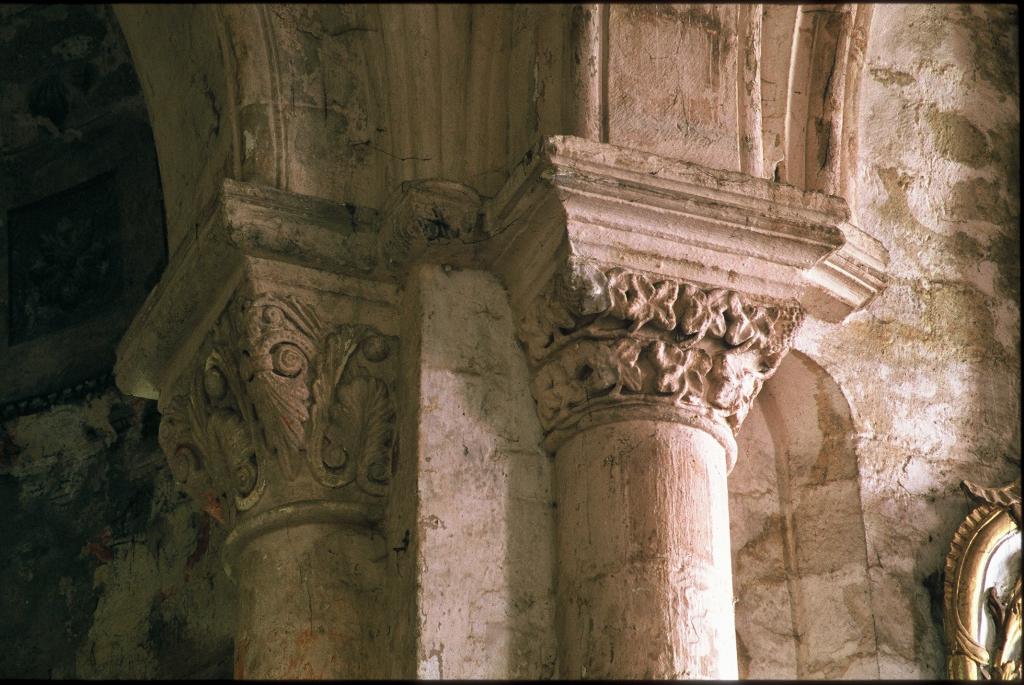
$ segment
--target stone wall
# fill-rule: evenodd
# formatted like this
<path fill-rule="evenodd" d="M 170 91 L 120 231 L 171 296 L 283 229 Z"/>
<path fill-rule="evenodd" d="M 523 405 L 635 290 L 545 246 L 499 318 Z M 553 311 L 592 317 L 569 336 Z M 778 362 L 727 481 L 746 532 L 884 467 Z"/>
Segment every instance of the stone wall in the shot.
<path fill-rule="evenodd" d="M 889 285 L 876 301 L 838 326 L 809 321 L 796 345 L 825 368 L 846 395 L 854 420 L 880 678 L 943 678 L 946 660 L 941 617 L 941 568 L 952 534 L 970 507 L 957 485 L 964 478 L 993 487 L 1009 482 L 1020 470 L 1019 92 L 1017 10 L 1009 5 L 879 5 L 875 11 L 862 88 L 859 193 L 855 212 L 859 225 L 884 243 L 889 252 Z"/>
<path fill-rule="evenodd" d="M 409 331 L 403 350 L 408 396 L 404 414 L 419 427 L 407 427 L 394 485 L 411 494 L 393 501 L 389 537 L 389 598 L 410 622 L 393 642 L 403 654 L 415 654 L 415 665 L 395 658 L 391 677 L 444 678 L 552 678 L 555 674 L 553 558 L 554 532 L 550 460 L 539 447 L 540 429 L 529 398 L 527 368 L 514 339 L 513 323 L 504 290 L 491 273 L 429 266 L 419 267 L 410 278 L 403 307 Z"/>
<path fill-rule="evenodd" d="M 0 597 L 0 676 L 7 678 L 144 678 L 229 677 L 231 673 L 235 616 L 235 586 L 226 578 L 219 554 L 225 532 L 207 512 L 197 512 L 173 480 L 156 439 L 158 420 L 154 402 L 125 397 L 112 388 L 81 400 L 0 423 L 0 538 L 0 566 L 5 572 Z"/>

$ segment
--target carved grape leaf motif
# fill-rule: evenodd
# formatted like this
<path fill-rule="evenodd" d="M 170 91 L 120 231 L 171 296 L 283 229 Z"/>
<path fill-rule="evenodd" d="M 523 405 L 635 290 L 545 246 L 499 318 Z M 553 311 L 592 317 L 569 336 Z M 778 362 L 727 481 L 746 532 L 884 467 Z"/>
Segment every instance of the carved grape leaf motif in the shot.
<path fill-rule="evenodd" d="M 692 400 L 703 395 L 705 382 L 704 378 L 711 366 L 711 359 L 705 351 L 699 348 L 684 349 L 658 341 L 651 345 L 651 356 L 657 371 L 656 386 L 658 392 L 667 393 L 679 393 L 684 400 Z"/>
<path fill-rule="evenodd" d="M 620 386 L 634 392 L 641 392 L 643 381 L 643 371 L 638 365 L 639 356 L 643 350 L 643 345 L 639 342 L 626 337 L 614 343 L 613 349 L 617 363 Z"/>
<path fill-rule="evenodd" d="M 803 316 L 798 304 L 764 305 L 728 289 L 704 289 L 689 283 L 657 279 L 621 268 L 602 269 L 594 262 L 571 258 L 565 269 L 554 277 L 548 291 L 533 302 L 531 313 L 520 320 L 520 336 L 537 368 L 533 388 L 544 427 L 572 420 L 573 412 L 594 401 L 605 402 L 630 394 L 665 398 L 706 409 L 724 419 L 736 430 L 765 379 L 774 372 L 788 348 Z"/>
<path fill-rule="evenodd" d="M 664 281 L 653 284 L 646 276 L 621 269 L 611 269 L 607 275 L 608 291 L 611 303 L 607 313 L 620 319 L 633 321 L 629 331 L 634 332 L 649 322 L 663 330 L 672 330 L 676 324 L 676 316 L 673 306 L 678 294 L 678 285 L 670 281 Z"/>
<path fill-rule="evenodd" d="M 549 363 L 538 370 L 532 383 L 533 393 L 538 402 L 538 409 L 542 422 L 551 423 L 567 408 L 585 399 L 581 386 L 571 382 L 568 373 L 560 363 Z"/>

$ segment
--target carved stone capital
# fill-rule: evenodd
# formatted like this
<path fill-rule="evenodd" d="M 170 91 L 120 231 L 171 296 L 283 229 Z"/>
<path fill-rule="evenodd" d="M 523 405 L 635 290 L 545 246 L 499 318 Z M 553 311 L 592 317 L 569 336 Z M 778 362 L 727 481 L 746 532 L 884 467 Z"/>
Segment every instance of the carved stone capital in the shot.
<path fill-rule="evenodd" d="M 835 322 L 870 302 L 885 285 L 887 254 L 882 245 L 850 222 L 850 212 L 844 200 L 736 172 L 721 171 L 613 145 L 559 135 L 540 142 L 513 171 L 506 186 L 485 205 L 489 261 L 506 282 L 514 308 L 534 298 L 538 287 L 545 283 L 570 255 L 709 287 L 752 293 L 777 301 L 797 300 L 809 315 Z"/>
<path fill-rule="evenodd" d="M 175 478 L 212 515 L 230 528 L 255 516 L 268 523 L 295 509 L 296 503 L 320 502 L 332 513 L 356 524 L 373 525 L 382 517 L 395 445 L 394 372 L 395 340 L 366 325 L 326 325 L 313 307 L 296 297 L 261 294 L 234 297 L 206 339 L 190 373 L 183 374 L 177 393 L 161 398 L 162 419 L 159 437 Z"/>
<path fill-rule="evenodd" d="M 733 437 L 765 380 L 773 374 L 789 348 L 804 312 L 796 302 L 761 302 L 729 289 L 709 288 L 576 258 L 568 261 L 519 321 L 520 335 L 533 366 L 533 393 L 550 450 L 575 431 L 588 425 L 628 419 L 654 418 L 689 423 L 712 433 L 726 449 L 731 469 L 737 451 Z"/>
<path fill-rule="evenodd" d="M 740 173 L 718 170 L 612 145 L 562 135 L 542 140 L 513 171 L 503 190 L 485 203 L 485 225 L 490 238 L 483 253 L 504 282 L 534 369 L 534 391 L 549 450 L 589 424 L 643 418 L 688 422 L 713 434 L 726 449 L 730 465 L 735 459 L 735 434 L 764 381 L 774 373 L 805 313 L 834 322 L 868 303 L 884 286 L 887 255 L 882 245 L 850 223 L 850 211 L 843 200 Z"/>
<path fill-rule="evenodd" d="M 312 291 L 350 292 L 354 297 L 391 304 L 393 287 L 377 276 L 376 213 L 372 210 L 293 194 L 247 183 L 225 180 L 218 201 L 201 225 L 185 239 L 171 259 L 161 279 L 139 311 L 118 347 L 115 373 L 119 388 L 128 394 L 155 400 L 192 358 L 199 343 L 244 282 L 270 281 L 287 282 Z"/>
<path fill-rule="evenodd" d="M 130 394 L 158 399 L 162 418 L 159 437 L 173 473 L 202 508 L 230 529 L 226 551 L 227 566 L 246 541 L 271 529 L 320 522 L 374 529 L 383 517 L 396 438 L 395 410 L 397 338 L 397 287 L 378 272 L 375 212 L 226 180 L 219 203 L 206 222 L 178 251 L 120 344 L 116 369 L 118 386 Z"/>

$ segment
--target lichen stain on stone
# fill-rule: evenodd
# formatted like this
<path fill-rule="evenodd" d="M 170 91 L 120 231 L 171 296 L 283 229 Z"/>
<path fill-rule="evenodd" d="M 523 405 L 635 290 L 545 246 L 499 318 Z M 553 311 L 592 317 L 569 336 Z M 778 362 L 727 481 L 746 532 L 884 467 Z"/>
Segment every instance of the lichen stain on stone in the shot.
<path fill-rule="evenodd" d="M 1004 194 L 1004 183 L 980 178 L 959 180 L 951 189 L 945 207 L 951 219 L 961 221 L 982 221 L 1012 229 L 1020 212 L 1013 213 Z"/>
<path fill-rule="evenodd" d="M 958 258 L 972 262 L 981 262 L 985 257 L 986 252 L 978 240 L 964 231 L 956 231 L 949 239 L 948 245 L 951 253 L 957 256 Z"/>
<path fill-rule="evenodd" d="M 1013 120 L 996 125 L 987 130 L 990 142 L 991 164 L 999 175 L 1007 179 L 1006 187 L 1014 199 L 1019 211 L 1020 189 L 1020 126 L 1019 117 L 1015 117 Z"/>
<path fill-rule="evenodd" d="M 919 14 L 913 15 L 908 12 L 906 16 L 913 16 L 912 20 L 903 27 L 901 37 L 909 49 L 908 53 L 923 56 L 934 53 L 946 38 L 949 32 L 948 22 L 941 8 L 937 9 L 933 6 L 922 6 L 916 9 Z"/>
<path fill-rule="evenodd" d="M 744 680 L 749 677 L 749 669 L 751 661 L 751 656 L 739 632 L 737 632 L 736 639 L 738 670 L 739 679 Z"/>
<path fill-rule="evenodd" d="M 744 546 L 734 551 L 737 575 L 745 575 L 756 573 L 760 581 L 786 581 L 785 562 L 781 555 L 783 547 L 783 516 L 775 511 L 764 517 L 762 529 L 747 540 Z M 757 567 L 753 572 L 745 568 L 750 565 Z"/>
<path fill-rule="evenodd" d="M 849 338 L 878 351 L 878 358 L 886 360 L 891 360 L 903 363 L 918 363 L 923 359 L 934 360 L 934 353 L 930 351 L 935 345 L 937 334 L 934 330 L 926 331 L 923 324 L 917 321 L 912 324 L 897 321 L 860 320 L 849 323 L 843 331 Z"/>
<path fill-rule="evenodd" d="M 929 337 L 941 340 L 944 348 L 958 347 L 965 351 L 973 350 L 984 353 L 989 359 L 993 351 L 999 349 L 993 333 L 994 323 L 991 311 L 987 305 L 985 295 L 971 284 L 957 281 L 930 282 L 926 290 L 920 283 L 914 286 L 915 294 L 925 307 L 920 322 L 932 331 Z"/>
<path fill-rule="evenodd" d="M 1003 233 L 999 234 L 990 242 L 988 250 L 988 258 L 996 264 L 997 270 L 996 284 L 999 291 L 1009 299 L 1014 300 L 1019 304 L 1020 300 L 1021 275 L 1020 268 L 1020 235 L 1018 226 L 1017 232 Z"/>
<path fill-rule="evenodd" d="M 962 114 L 930 107 L 924 111 L 924 120 L 931 129 L 934 139 L 935 147 L 939 154 L 948 159 L 975 168 L 979 168 L 987 164 L 992 157 L 984 133 Z"/>
<path fill-rule="evenodd" d="M 853 428 L 852 421 L 848 413 L 841 413 L 836 410 L 836 405 L 841 402 L 844 406 L 846 402 L 832 380 L 821 374 L 815 380 L 815 398 L 817 424 L 822 436 L 821 444 L 814 461 L 803 475 L 811 484 L 822 484 L 829 481 L 857 478 L 856 456 L 851 453 L 849 442 Z"/>
<path fill-rule="evenodd" d="M 1011 97 L 1019 95 L 1018 66 L 1017 32 L 1018 10 L 1015 5 L 994 5 L 957 5 L 957 15 L 952 16 L 953 21 L 963 27 L 968 34 L 966 42 L 970 47 L 968 53 L 979 76 L 1004 96 Z M 997 27 L 1003 27 L 1003 31 L 993 30 Z"/>
<path fill-rule="evenodd" d="M 903 225 L 927 231 L 930 230 L 917 220 L 910 208 L 907 199 L 907 189 L 912 181 L 912 177 L 893 167 L 878 167 L 876 172 L 887 194 L 886 200 L 878 209 L 879 215 L 898 225 Z"/>
<path fill-rule="evenodd" d="M 899 87 L 910 85 L 915 82 L 914 77 L 907 73 L 896 69 L 889 69 L 878 67 L 872 67 L 868 71 L 874 79 L 885 86 L 890 86 L 895 85 Z"/>

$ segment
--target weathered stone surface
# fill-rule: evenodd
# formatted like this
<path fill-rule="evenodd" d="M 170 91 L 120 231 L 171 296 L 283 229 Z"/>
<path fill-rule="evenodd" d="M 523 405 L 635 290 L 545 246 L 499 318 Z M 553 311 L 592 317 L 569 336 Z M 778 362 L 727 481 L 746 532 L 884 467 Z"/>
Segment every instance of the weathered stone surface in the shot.
<path fill-rule="evenodd" d="M 137 393 L 160 397 L 160 442 L 175 478 L 196 503 L 227 528 L 224 565 L 240 585 L 234 673 L 246 678 L 382 676 L 389 666 L 371 658 L 385 647 L 387 620 L 370 609 L 382 604 L 387 556 L 383 526 L 397 443 L 396 413 L 398 350 L 395 285 L 366 277 L 375 262 L 362 212 L 344 205 L 227 181 L 205 230 L 175 254 L 161 283 L 150 296 L 124 341 L 118 366 L 119 384 Z"/>
<path fill-rule="evenodd" d="M 446 678 L 550 678 L 556 675 L 554 627 L 554 503 L 551 493 L 551 463 L 540 447 L 540 429 L 529 394 L 527 367 L 514 340 L 513 320 L 504 291 L 491 274 L 426 265 L 415 268 L 406 286 L 407 340 L 403 348 L 406 377 L 417 382 L 407 389 L 407 422 L 394 486 L 407 493 L 393 509 L 389 529 L 389 566 L 399 602 L 409 608 L 407 634 L 394 642 L 395 650 L 415 655 L 415 664 L 397 658 L 395 677 Z"/>
<path fill-rule="evenodd" d="M 951 534 L 968 510 L 957 486 L 963 478 L 994 484 L 1006 483 L 1020 467 L 1019 197 L 1019 81 L 1011 54 L 1017 39 L 1013 7 L 972 5 L 880 6 L 876 7 L 862 93 L 861 160 L 857 216 L 890 251 L 891 286 L 869 308 L 836 326 L 809 320 L 795 344 L 828 370 L 848 398 L 853 412 L 871 584 L 871 610 L 877 627 L 879 675 L 890 678 L 944 677 L 945 647 L 928 586 L 940 572 Z"/>
<path fill-rule="evenodd" d="M 577 432 L 558 449 L 555 459 L 558 512 L 558 608 L 561 678 L 736 678 L 736 667 L 728 525 L 725 449 L 706 431 L 667 420 L 635 420 L 599 425 Z"/>
<path fill-rule="evenodd" d="M 737 636 L 741 676 L 748 677 L 799 678 L 878 677 L 874 617 L 866 621 L 860 606 L 870 594 L 857 458 L 852 441 L 853 421 L 840 389 L 824 370 L 799 353 L 791 353 L 762 390 L 737 438 L 741 457 L 729 480 L 731 529 L 734 549 Z M 842 585 L 841 596 L 823 601 L 821 577 L 835 579 L 834 588 Z M 772 590 L 784 595 L 770 597 Z"/>
<path fill-rule="evenodd" d="M 231 671 L 236 591 L 224 573 L 220 558 L 225 532 L 208 514 L 196 510 L 176 486 L 156 442 L 157 417 L 153 403 L 123 396 L 111 389 L 92 397 L 3 422 L 0 479 L 4 544 L 0 548 L 0 560 L 7 576 L 0 598 L 0 613 L 4 618 L 0 639 L 6 647 L 0 654 L 0 672 L 6 677 L 53 678 L 97 678 L 228 677 Z"/>

